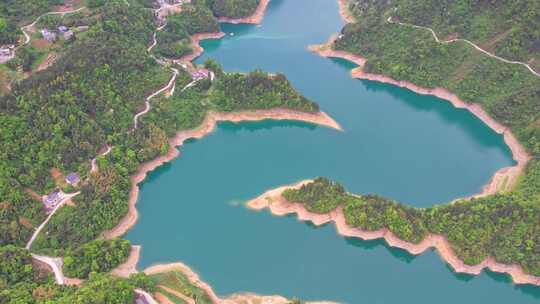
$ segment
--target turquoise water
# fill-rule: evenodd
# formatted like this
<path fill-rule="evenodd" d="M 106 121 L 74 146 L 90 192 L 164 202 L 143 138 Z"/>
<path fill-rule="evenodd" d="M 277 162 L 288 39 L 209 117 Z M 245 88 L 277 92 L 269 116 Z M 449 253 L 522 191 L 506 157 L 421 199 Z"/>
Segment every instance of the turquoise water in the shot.
<path fill-rule="evenodd" d="M 226 25 L 222 29 L 229 34 L 224 40 L 205 41 L 206 52 L 199 62 L 215 57 L 228 71 L 247 71 L 257 68 L 272 72 L 283 72 L 300 92 L 315 101 L 344 127 L 344 132 L 297 122 L 224 123 L 212 134 L 200 140 L 193 140 L 181 148 L 181 157 L 151 173 L 142 186 L 138 204 L 140 219 L 126 237 L 134 243 L 143 245 L 140 268 L 159 263 L 183 261 L 195 270 L 222 295 L 245 291 L 314 300 L 330 300 L 353 303 L 536 303 L 540 297 L 539 289 L 530 286 L 514 287 L 506 276 L 487 272 L 477 277 L 453 274 L 433 251 L 414 257 L 400 250 L 388 248 L 381 240 L 368 242 L 337 236 L 333 225 L 318 227 L 297 221 L 295 217 L 275 217 L 266 212 L 254 212 L 245 208 L 242 203 L 274 187 L 321 175 L 340 181 L 351 191 L 361 193 L 376 193 L 421 207 L 441 203 L 478 192 L 498 168 L 514 164 L 509 151 L 500 137 L 466 111 L 455 109 L 447 102 L 388 85 L 352 79 L 348 71 L 355 66 L 345 61 L 322 58 L 305 50 L 307 45 L 323 42 L 342 27 L 335 0 L 272 0 L 262 26 Z"/>

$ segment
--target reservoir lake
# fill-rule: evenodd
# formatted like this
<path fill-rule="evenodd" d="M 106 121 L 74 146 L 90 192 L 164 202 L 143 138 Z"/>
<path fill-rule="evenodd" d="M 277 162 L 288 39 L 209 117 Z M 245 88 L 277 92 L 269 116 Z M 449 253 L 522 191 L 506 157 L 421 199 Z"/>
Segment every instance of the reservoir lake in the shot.
<path fill-rule="evenodd" d="M 222 296 L 242 291 L 268 295 L 275 294 L 307 300 L 328 300 L 346 303 L 492 303 L 539 303 L 540 288 L 513 285 L 507 276 L 486 271 L 479 276 L 454 274 L 433 250 L 415 257 L 401 250 L 388 247 L 383 241 L 365 241 L 338 236 L 333 225 L 318 227 L 297 220 L 295 216 L 275 217 L 267 211 L 257 212 L 245 208 L 245 202 L 272 188 L 323 175 L 340 182 L 351 192 L 379 194 L 413 206 L 424 207 L 444 203 L 479 192 L 497 170 L 515 164 L 503 139 L 466 110 L 454 108 L 449 102 L 430 96 L 423 96 L 395 86 L 350 78 L 350 70 L 356 66 L 346 61 L 323 58 L 307 50 L 308 45 L 323 43 L 343 27 L 336 0 L 271 0 L 262 25 L 221 25 L 226 35 L 222 40 L 206 40 L 202 44 L 206 51 L 196 62 L 200 63 L 209 58 L 216 59 L 228 71 L 247 72 L 259 68 L 265 71 L 285 74 L 299 92 L 317 103 L 344 128 L 343 132 L 294 121 L 266 121 L 235 124 L 221 122 L 215 132 L 200 140 L 191 140 L 180 148 L 180 157 L 150 173 L 141 186 L 138 202 L 139 220 L 126 236 L 134 244 L 143 245 L 138 269 L 155 264 L 182 261 L 193 269 Z"/>

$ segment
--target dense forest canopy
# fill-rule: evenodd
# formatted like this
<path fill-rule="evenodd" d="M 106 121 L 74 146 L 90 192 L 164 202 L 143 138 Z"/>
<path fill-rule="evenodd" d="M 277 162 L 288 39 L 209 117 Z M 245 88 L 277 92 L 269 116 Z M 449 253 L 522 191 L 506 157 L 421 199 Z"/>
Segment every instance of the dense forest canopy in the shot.
<path fill-rule="evenodd" d="M 98 240 L 92 241 L 66 253 L 63 264 L 63 271 L 66 276 L 78 278 L 87 278 L 92 273 L 104 273 L 110 271 L 125 261 L 129 256 L 131 249 L 130 241 L 125 240 L 115 239 L 113 240 Z"/>
<path fill-rule="evenodd" d="M 256 10 L 259 5 L 261 0 L 210 0 L 210 6 L 215 16 L 219 17 L 240 18 L 249 16 L 253 14 Z"/>
<path fill-rule="evenodd" d="M 499 1 L 479 0 L 429 0 L 425 1 L 405 0 L 392 1 L 356 0 L 350 0 L 348 4 L 360 23 L 371 22 L 378 22 L 382 15 L 386 18 L 390 17 L 405 23 L 433 28 L 441 39 L 461 38 L 470 40 L 491 52 L 508 59 L 531 63 L 536 69 L 540 71 L 540 2 L 533 0 L 503 0 Z"/>

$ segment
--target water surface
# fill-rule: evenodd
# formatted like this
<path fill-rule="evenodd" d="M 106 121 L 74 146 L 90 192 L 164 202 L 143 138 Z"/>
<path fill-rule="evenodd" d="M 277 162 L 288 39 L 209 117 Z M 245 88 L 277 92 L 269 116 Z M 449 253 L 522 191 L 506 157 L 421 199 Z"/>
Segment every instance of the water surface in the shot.
<path fill-rule="evenodd" d="M 139 223 L 128 233 L 128 239 L 143 246 L 140 267 L 181 260 L 192 267 L 221 295 L 242 291 L 281 295 L 311 300 L 331 300 L 354 303 L 532 303 L 537 301 L 540 294 L 537 288 L 512 286 L 506 276 L 489 273 L 476 277 L 453 274 L 433 251 L 415 258 L 400 250 L 390 249 L 380 241 L 368 242 L 338 237 L 332 224 L 317 228 L 297 221 L 295 217 L 275 217 L 266 212 L 253 212 L 243 206 L 244 202 L 271 188 L 307 178 L 326 176 L 341 182 L 351 191 L 361 193 L 377 193 L 421 208 L 479 192 L 497 169 L 514 164 L 502 138 L 467 111 L 453 108 L 449 103 L 434 97 L 424 96 L 390 85 L 352 79 L 348 71 L 355 66 L 345 61 L 322 58 L 305 50 L 308 45 L 324 42 L 343 26 L 335 0 L 272 0 L 262 26 L 225 25 L 221 28 L 228 34 L 223 40 L 204 41 L 205 53 L 197 62 L 210 58 L 216 59 L 229 71 L 248 71 L 258 68 L 268 71 L 284 73 L 301 93 L 320 104 L 322 109 L 343 125 L 344 132 L 297 122 L 222 123 L 216 131 L 203 139 L 191 141 L 181 148 L 181 157 L 151 173 L 142 186 L 137 207 L 140 213 Z"/>

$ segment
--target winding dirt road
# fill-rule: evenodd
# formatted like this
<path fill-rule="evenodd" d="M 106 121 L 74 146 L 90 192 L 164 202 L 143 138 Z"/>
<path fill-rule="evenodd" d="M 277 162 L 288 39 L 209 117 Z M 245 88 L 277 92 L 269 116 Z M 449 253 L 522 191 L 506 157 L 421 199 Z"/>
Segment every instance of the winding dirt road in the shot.
<path fill-rule="evenodd" d="M 65 194 L 62 198 L 60 202 L 52 211 L 48 216 L 44 222 L 39 226 L 38 227 L 31 237 L 27 244 L 26 244 L 25 248 L 29 250 L 30 249 L 33 242 L 39 234 L 59 208 L 60 208 L 70 199 L 74 197 L 79 194 L 81 193 L 79 192 L 75 192 L 77 193 Z"/>
<path fill-rule="evenodd" d="M 496 55 L 485 50 L 469 40 L 458 38 L 447 40 L 440 40 L 439 38 L 433 29 L 428 27 L 415 25 L 392 20 L 392 16 L 387 19 L 388 23 L 401 25 L 404 26 L 411 27 L 419 29 L 424 29 L 430 31 L 436 42 L 443 44 L 448 44 L 460 41 L 460 42 L 464 42 L 470 45 L 479 51 L 485 54 L 490 57 L 509 64 L 517 64 L 523 66 L 529 70 L 533 74 L 538 77 L 540 77 L 540 73 L 536 72 L 529 64 L 522 62 L 509 60 Z"/>
<path fill-rule="evenodd" d="M 34 254 L 31 254 L 32 258 L 33 258 L 44 263 L 45 263 L 50 266 L 53 272 L 55 277 L 55 281 L 60 285 L 64 285 L 66 281 L 62 271 L 62 265 L 63 263 L 62 258 L 56 258 Z"/>
<path fill-rule="evenodd" d="M 135 115 L 133 119 L 134 123 L 134 125 L 132 131 L 138 128 L 138 119 L 142 116 L 149 112 L 151 109 L 150 100 L 156 96 L 169 89 L 174 90 L 175 82 L 176 78 L 179 73 L 178 69 L 172 68 L 170 69 L 174 72 L 171 78 L 167 84 L 162 88 L 156 91 L 146 98 L 145 103 L 145 108 L 140 112 Z"/>

